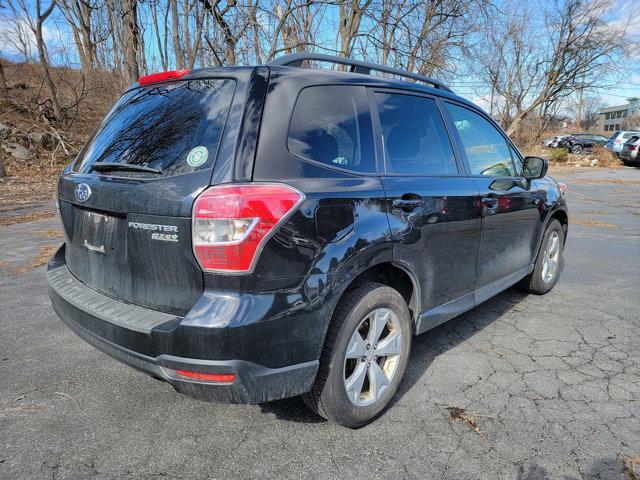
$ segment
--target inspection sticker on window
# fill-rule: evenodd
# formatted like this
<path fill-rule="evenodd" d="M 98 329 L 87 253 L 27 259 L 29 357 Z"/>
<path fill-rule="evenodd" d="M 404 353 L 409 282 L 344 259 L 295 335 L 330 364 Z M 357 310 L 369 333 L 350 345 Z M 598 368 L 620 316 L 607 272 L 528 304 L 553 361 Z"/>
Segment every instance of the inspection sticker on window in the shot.
<path fill-rule="evenodd" d="M 200 166 L 206 162 L 208 158 L 208 151 L 206 147 L 202 146 L 199 146 L 194 148 L 188 153 L 187 160 L 188 165 L 192 167 L 196 167 Z"/>

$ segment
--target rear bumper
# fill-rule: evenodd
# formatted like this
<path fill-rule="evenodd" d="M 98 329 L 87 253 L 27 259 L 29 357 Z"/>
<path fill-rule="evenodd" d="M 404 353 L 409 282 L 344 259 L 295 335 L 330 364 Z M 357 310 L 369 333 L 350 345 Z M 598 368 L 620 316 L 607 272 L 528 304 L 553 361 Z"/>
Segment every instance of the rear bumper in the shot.
<path fill-rule="evenodd" d="M 65 263 L 63 246 L 50 261 L 47 276 L 50 296 L 55 312 L 68 327 L 88 343 L 116 359 L 153 377 L 170 383 L 177 391 L 199 399 L 232 403 L 261 403 L 301 394 L 310 390 L 316 375 L 319 363 L 317 358 L 282 366 L 262 365 L 249 358 L 231 358 L 229 353 L 248 350 L 247 339 L 254 338 L 253 334 L 233 330 L 230 326 L 212 326 L 210 319 L 190 315 L 183 318 L 123 303 L 102 294 L 83 284 L 70 273 Z M 235 375 L 233 383 L 217 383 L 187 379 L 177 374 L 177 370 L 207 373 L 231 374 Z M 224 344 L 230 340 L 244 339 L 245 344 L 232 349 Z M 203 308 L 204 299 L 193 308 L 209 316 L 212 310 Z M 279 328 L 278 321 L 269 321 L 275 333 Z M 234 329 L 250 329 L 251 325 L 241 325 Z M 268 342 L 263 338 L 262 344 L 256 343 L 256 349 Z M 193 356 L 183 353 L 194 352 Z"/>

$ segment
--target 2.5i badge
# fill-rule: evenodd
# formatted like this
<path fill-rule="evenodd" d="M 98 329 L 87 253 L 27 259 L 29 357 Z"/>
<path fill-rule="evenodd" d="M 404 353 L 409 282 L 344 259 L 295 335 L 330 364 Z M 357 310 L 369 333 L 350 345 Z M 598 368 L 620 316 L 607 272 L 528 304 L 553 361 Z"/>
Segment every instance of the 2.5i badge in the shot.
<path fill-rule="evenodd" d="M 187 162 L 189 166 L 193 167 L 197 167 L 203 165 L 207 161 L 208 157 L 208 151 L 206 147 L 202 146 L 199 146 L 194 148 L 188 153 L 187 158 Z"/>

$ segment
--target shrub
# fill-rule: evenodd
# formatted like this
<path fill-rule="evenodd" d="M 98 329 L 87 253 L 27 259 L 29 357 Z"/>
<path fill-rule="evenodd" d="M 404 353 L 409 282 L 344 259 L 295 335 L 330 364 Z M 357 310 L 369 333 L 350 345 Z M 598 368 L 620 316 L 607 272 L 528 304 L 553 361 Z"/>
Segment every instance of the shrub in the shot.
<path fill-rule="evenodd" d="M 598 166 L 603 167 L 607 167 L 614 168 L 622 166 L 622 161 L 614 154 L 610 151 L 600 146 L 593 146 L 593 155 L 598 161 Z"/>
<path fill-rule="evenodd" d="M 550 150 L 549 155 L 549 159 L 551 162 L 562 163 L 566 163 L 568 159 L 568 150 L 564 148 L 554 148 Z"/>

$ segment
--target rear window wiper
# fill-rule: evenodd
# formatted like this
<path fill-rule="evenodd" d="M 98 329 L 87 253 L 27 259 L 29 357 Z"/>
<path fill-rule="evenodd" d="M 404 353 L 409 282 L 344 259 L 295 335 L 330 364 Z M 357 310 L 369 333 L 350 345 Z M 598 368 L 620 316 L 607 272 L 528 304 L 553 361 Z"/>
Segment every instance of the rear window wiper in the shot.
<path fill-rule="evenodd" d="M 146 172 L 159 174 L 163 172 L 159 169 L 138 165 L 134 164 L 113 162 L 95 162 L 91 164 L 91 168 L 96 171 L 100 172 L 113 171 L 127 171 Z"/>

